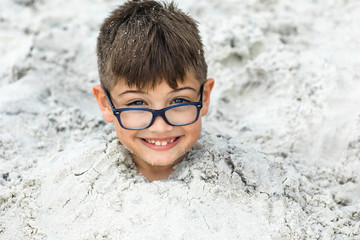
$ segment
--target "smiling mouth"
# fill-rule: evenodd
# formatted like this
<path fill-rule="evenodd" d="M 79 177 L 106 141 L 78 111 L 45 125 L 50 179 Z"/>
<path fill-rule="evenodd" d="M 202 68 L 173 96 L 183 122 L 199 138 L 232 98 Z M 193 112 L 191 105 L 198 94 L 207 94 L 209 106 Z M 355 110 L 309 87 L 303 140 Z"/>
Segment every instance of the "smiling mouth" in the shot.
<path fill-rule="evenodd" d="M 179 139 L 179 137 L 175 137 L 175 138 L 164 139 L 160 140 L 156 139 L 142 139 L 148 143 L 152 144 L 156 146 L 165 146 Z"/>

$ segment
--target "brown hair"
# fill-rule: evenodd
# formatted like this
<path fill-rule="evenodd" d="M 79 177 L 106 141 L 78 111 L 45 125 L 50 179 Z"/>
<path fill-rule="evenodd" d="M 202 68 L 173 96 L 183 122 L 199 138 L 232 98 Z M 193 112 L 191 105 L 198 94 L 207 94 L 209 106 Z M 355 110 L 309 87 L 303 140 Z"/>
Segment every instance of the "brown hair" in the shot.
<path fill-rule="evenodd" d="M 186 74 L 191 73 L 201 83 L 205 82 L 207 75 L 207 65 L 205 61 L 203 47 L 196 22 L 189 16 L 177 8 L 172 1 L 170 4 L 156 2 L 151 0 L 131 0 L 120 6 L 112 12 L 110 16 L 103 21 L 97 41 L 98 68 L 101 83 L 104 88 L 110 91 L 116 84 L 119 79 L 124 79 L 129 86 L 135 86 L 140 89 L 154 87 L 162 81 L 165 80 L 170 87 L 176 88 L 178 80 L 183 81 Z"/>

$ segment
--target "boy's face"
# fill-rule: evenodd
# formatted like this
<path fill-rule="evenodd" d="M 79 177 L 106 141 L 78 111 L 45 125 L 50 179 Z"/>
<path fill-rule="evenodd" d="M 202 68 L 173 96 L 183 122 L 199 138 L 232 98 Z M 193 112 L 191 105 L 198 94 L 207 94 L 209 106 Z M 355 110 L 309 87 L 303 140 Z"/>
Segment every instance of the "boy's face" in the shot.
<path fill-rule="evenodd" d="M 195 143 L 199 137 L 201 132 L 201 117 L 195 122 L 189 125 L 183 126 L 172 126 L 167 124 L 162 117 L 157 117 L 151 126 L 142 130 L 128 130 L 121 127 L 117 119 L 113 114 L 109 105 L 104 97 L 98 96 L 97 98 L 105 120 L 114 123 L 117 135 L 121 143 L 128 148 L 140 170 L 140 168 L 157 171 L 162 168 L 165 169 L 173 166 L 180 161 L 184 155 Z M 112 101 L 116 108 L 130 108 L 137 107 L 155 109 L 161 109 L 173 105 L 186 102 L 198 102 L 200 99 L 200 84 L 192 75 L 188 75 L 183 83 L 179 82 L 177 89 L 173 89 L 164 81 L 152 88 L 141 91 L 135 87 L 130 87 L 123 81 L 118 82 L 116 86 L 110 91 Z M 211 91 L 214 83 L 214 79 L 210 79 L 204 84 L 203 105 L 199 116 L 204 116 L 208 111 L 210 96 Z M 94 86 L 94 95 L 96 91 Z"/>

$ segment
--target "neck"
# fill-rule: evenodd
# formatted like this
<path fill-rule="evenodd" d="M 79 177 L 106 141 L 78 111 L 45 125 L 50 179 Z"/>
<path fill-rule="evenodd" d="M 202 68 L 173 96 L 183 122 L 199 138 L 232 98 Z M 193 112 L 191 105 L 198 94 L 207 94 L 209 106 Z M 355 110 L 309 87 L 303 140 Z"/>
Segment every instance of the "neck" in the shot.
<path fill-rule="evenodd" d="M 174 165 L 175 165 L 180 162 L 181 162 L 184 157 L 185 156 L 183 156 L 171 164 L 163 166 L 160 166 L 152 165 L 145 161 L 140 159 L 138 159 L 138 157 L 134 155 L 132 155 L 133 159 L 136 164 L 138 168 L 138 173 L 139 173 L 145 177 L 150 181 L 163 180 L 168 178 L 174 170 L 173 169 Z"/>
<path fill-rule="evenodd" d="M 164 168 L 160 169 L 155 169 L 143 168 L 139 166 L 138 168 L 138 172 L 145 177 L 150 181 L 153 181 L 166 179 L 170 176 L 173 171 L 173 167 L 169 167 L 165 169 Z"/>

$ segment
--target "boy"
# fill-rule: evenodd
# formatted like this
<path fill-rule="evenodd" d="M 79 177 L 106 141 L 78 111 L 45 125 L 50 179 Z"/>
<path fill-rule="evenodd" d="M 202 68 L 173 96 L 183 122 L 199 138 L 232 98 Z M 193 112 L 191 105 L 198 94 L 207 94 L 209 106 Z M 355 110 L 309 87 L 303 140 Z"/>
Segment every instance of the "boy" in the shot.
<path fill-rule="evenodd" d="M 151 181 L 168 178 L 173 170 L 173 166 L 181 161 L 200 136 L 201 130 L 201 117 L 207 114 L 210 100 L 210 94 L 214 85 L 214 79 L 207 79 L 207 65 L 204 58 L 203 47 L 195 21 L 190 17 L 175 7 L 173 3 L 169 4 L 143 0 L 133 0 L 127 2 L 113 11 L 109 17 L 104 20 L 99 33 L 97 45 L 98 67 L 101 84 L 93 87 L 93 93 L 97 100 L 104 119 L 108 122 L 113 122 L 119 140 L 130 152 L 138 168 L 138 172 Z"/>

